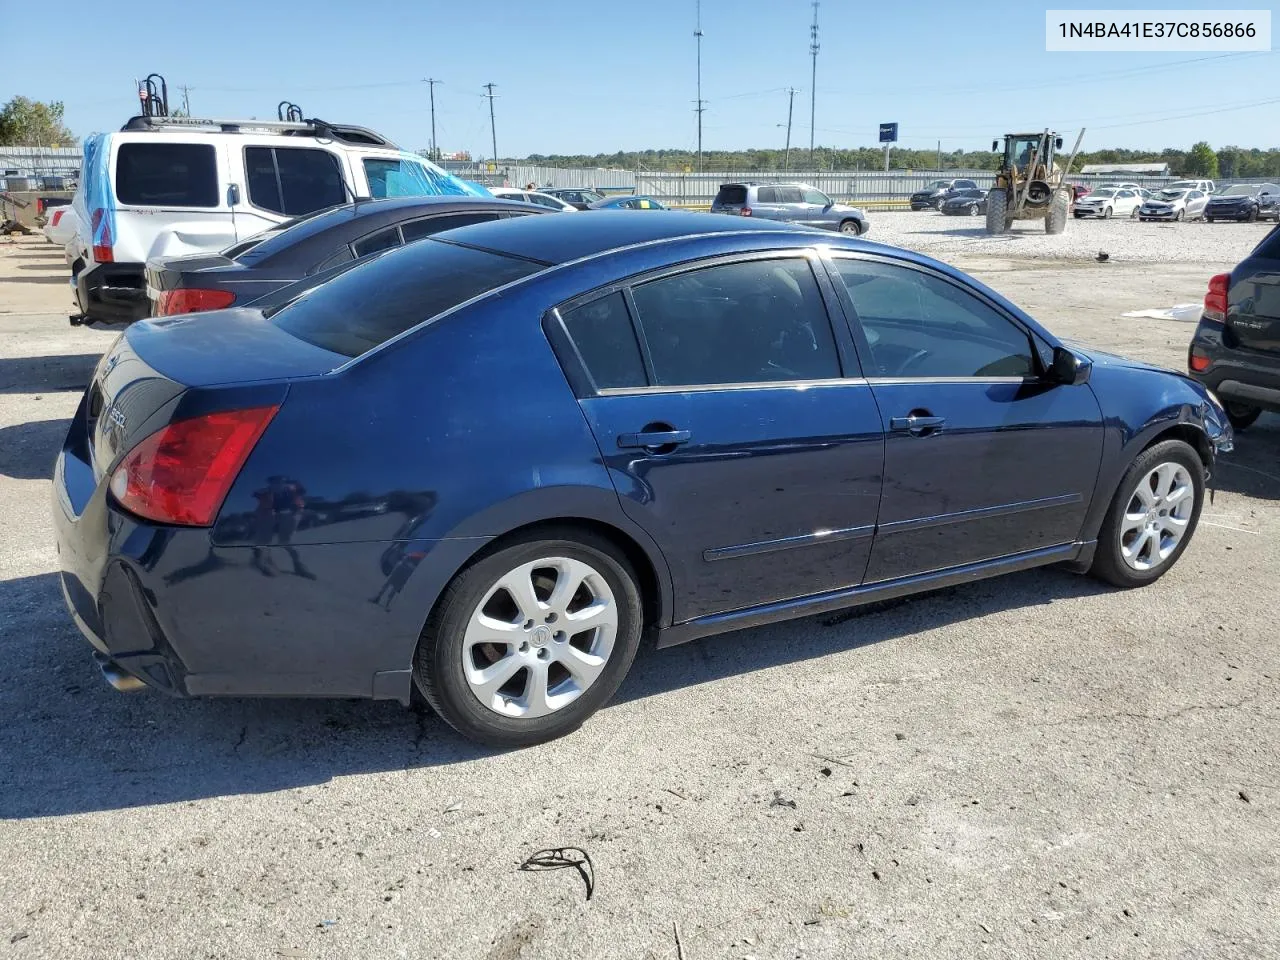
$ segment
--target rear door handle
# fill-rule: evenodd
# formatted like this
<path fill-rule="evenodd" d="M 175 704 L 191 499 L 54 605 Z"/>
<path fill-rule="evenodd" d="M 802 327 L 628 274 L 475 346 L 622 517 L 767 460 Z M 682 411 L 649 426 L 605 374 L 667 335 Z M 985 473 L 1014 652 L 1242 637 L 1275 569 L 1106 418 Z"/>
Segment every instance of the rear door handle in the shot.
<path fill-rule="evenodd" d="M 895 432 L 904 432 L 917 437 L 927 436 L 940 431 L 944 426 L 946 422 L 945 418 L 930 415 L 914 413 L 906 417 L 896 417 L 890 419 L 890 429 Z"/>
<path fill-rule="evenodd" d="M 686 443 L 692 438 L 689 430 L 667 430 L 665 431 L 650 431 L 634 433 L 625 433 L 618 436 L 617 443 L 620 448 L 635 448 L 654 449 L 674 446 Z"/>

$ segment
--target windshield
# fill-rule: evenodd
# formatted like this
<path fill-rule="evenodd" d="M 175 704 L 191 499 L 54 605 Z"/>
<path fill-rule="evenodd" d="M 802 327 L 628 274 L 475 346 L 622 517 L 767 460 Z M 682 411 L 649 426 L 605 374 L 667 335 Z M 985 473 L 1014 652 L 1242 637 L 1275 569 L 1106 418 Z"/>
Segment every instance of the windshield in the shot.
<path fill-rule="evenodd" d="M 1181 189 L 1166 189 L 1159 192 L 1158 197 L 1163 200 L 1170 201 L 1184 198 L 1188 191 Z"/>
<path fill-rule="evenodd" d="M 1092 192 L 1090 195 L 1090 199 L 1095 198 L 1100 198 L 1113 197 L 1117 191 L 1113 189 L 1100 189 Z"/>
<path fill-rule="evenodd" d="M 950 181 L 942 180 L 936 180 L 927 185 L 926 189 L 944 189 L 950 187 Z"/>
<path fill-rule="evenodd" d="M 1255 185 L 1241 184 L 1235 184 L 1223 191 L 1221 195 L 1230 196 L 1253 196 L 1257 194 L 1259 190 L 1259 186 Z"/>

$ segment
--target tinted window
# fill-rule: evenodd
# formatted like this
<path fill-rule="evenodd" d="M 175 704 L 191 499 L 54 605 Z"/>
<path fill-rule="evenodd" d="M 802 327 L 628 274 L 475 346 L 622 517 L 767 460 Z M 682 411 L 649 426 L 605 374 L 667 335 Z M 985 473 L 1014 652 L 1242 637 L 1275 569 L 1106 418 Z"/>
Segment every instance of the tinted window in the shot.
<path fill-rule="evenodd" d="M 757 199 L 760 204 L 773 204 L 778 202 L 776 187 L 762 187 L 757 188 Z"/>
<path fill-rule="evenodd" d="M 250 202 L 259 207 L 292 216 L 298 216 L 343 203 L 347 197 L 337 158 L 325 150 L 300 148 L 245 147 L 246 178 Z"/>
<path fill-rule="evenodd" d="M 540 264 L 433 240 L 429 240 L 391 251 L 350 268 L 267 313 L 279 327 L 307 342 L 350 357 L 358 356 L 418 324 L 476 296 L 544 269 Z"/>
<path fill-rule="evenodd" d="M 446 230 L 482 222 L 486 222 L 498 219 L 497 213 L 460 213 L 416 220 L 401 225 L 405 244 Z"/>
<path fill-rule="evenodd" d="M 708 267 L 642 284 L 632 290 L 658 385 L 727 384 L 833 378 L 841 376 L 834 339 L 818 287 L 807 261 L 800 259 L 752 261 Z"/>
<path fill-rule="evenodd" d="M 358 258 L 380 250 L 396 246 L 402 243 L 397 226 L 392 226 L 357 241 L 352 245 L 353 251 Z"/>
<path fill-rule="evenodd" d="M 618 292 L 561 313 L 564 324 L 597 388 L 601 389 L 644 386 L 646 379 L 642 358 L 623 294 Z"/>
<path fill-rule="evenodd" d="M 780 203 L 794 204 L 803 202 L 803 195 L 801 191 L 798 187 L 777 187 L 778 199 Z"/>
<path fill-rule="evenodd" d="M 747 190 L 745 186 L 737 185 L 721 186 L 715 200 L 716 204 L 732 204 L 736 205 L 745 203 L 747 199 Z M 771 202 L 762 200 L 761 202 Z"/>
<path fill-rule="evenodd" d="M 874 262 L 836 259 L 836 267 L 846 285 L 870 347 L 873 362 L 867 374 L 888 377 L 1026 377 L 1034 374 L 1029 336 L 982 301 L 952 283 L 912 269 Z"/>
<path fill-rule="evenodd" d="M 307 271 L 307 275 L 314 275 L 351 261 L 355 258 L 347 246 L 343 246 L 341 249 L 314 267 Z"/>
<path fill-rule="evenodd" d="M 139 205 L 213 208 L 220 205 L 215 148 L 209 144 L 153 143 L 123 143 L 119 148 L 116 160 L 116 195 L 120 203 Z"/>
<path fill-rule="evenodd" d="M 1277 226 L 1267 235 L 1250 256 L 1280 261 L 1280 226 Z"/>
<path fill-rule="evenodd" d="M 976 183 L 971 180 L 963 180 L 956 180 L 956 186 L 964 188 L 976 188 Z"/>

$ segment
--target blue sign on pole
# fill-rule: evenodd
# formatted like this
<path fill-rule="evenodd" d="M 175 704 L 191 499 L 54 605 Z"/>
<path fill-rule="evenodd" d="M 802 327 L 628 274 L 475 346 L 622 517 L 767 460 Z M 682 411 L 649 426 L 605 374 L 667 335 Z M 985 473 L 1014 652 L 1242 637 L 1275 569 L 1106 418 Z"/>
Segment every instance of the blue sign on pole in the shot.
<path fill-rule="evenodd" d="M 889 143 L 896 142 L 898 138 L 898 123 L 894 122 L 892 123 L 881 123 L 879 126 L 879 142 L 884 143 Z"/>

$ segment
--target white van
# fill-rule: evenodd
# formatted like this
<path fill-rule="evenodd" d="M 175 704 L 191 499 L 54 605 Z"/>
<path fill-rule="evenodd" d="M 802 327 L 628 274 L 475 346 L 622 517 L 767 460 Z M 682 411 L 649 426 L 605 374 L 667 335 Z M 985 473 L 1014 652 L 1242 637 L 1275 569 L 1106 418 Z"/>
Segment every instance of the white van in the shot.
<path fill-rule="evenodd" d="M 73 202 L 78 221 L 71 278 L 79 311 L 71 323 L 128 323 L 149 315 L 145 286 L 145 264 L 149 257 L 216 251 L 297 216 L 362 197 L 441 195 L 489 195 L 484 188 L 453 176 L 421 157 L 402 150 L 380 135 L 362 127 L 314 121 L 209 120 L 162 116 L 137 116 L 117 132 L 91 136 L 85 140 L 81 184 Z"/>

